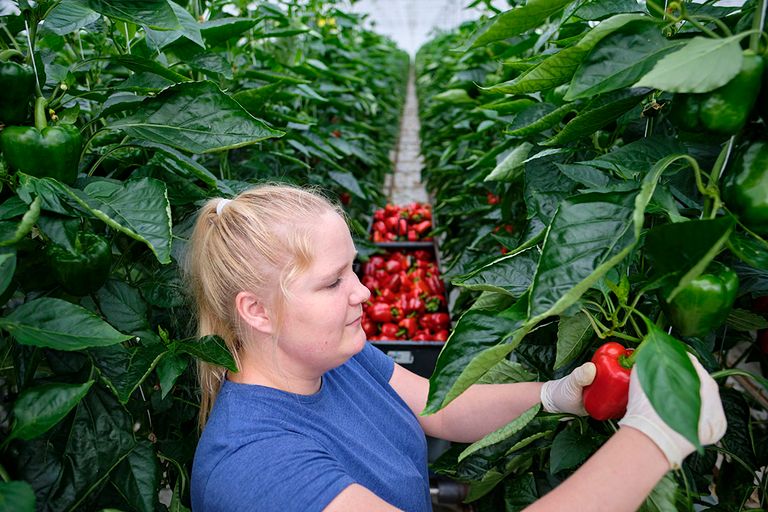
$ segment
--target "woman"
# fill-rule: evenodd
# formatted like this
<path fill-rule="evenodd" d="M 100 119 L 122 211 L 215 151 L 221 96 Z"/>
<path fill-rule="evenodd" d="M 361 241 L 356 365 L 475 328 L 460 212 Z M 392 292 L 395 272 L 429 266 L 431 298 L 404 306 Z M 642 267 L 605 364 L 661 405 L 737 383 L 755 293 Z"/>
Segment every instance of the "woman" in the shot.
<path fill-rule="evenodd" d="M 192 478 L 192 507 L 194 511 L 346 511 L 431 510 L 425 435 L 460 442 L 472 442 L 501 427 L 540 401 L 548 412 L 584 413 L 580 390 L 594 379 L 595 365 L 587 363 L 559 381 L 473 386 L 436 415 L 419 416 L 427 401 L 428 381 L 397 365 L 367 342 L 361 326 L 362 304 L 371 296 L 352 270 L 356 251 L 341 211 L 316 193 L 288 186 L 258 186 L 230 200 L 213 199 L 202 208 L 190 241 L 188 267 L 192 293 L 196 302 L 200 335 L 221 335 L 236 358 L 238 373 L 202 363 L 199 368 L 202 391 L 201 426 L 205 425 L 195 456 Z M 635 510 L 670 467 L 677 467 L 694 448 L 657 417 L 633 374 L 628 411 L 618 432 L 567 481 L 533 505 L 530 510 Z M 715 443 L 725 432 L 725 420 L 716 385 L 694 359 L 701 381 L 702 409 L 699 435 L 703 444 Z"/>

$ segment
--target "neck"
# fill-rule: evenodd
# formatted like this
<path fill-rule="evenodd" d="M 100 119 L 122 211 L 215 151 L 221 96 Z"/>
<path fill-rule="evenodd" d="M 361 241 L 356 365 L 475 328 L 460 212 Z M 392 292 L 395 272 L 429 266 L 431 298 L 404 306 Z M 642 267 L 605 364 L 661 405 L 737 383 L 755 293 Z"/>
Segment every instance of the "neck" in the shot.
<path fill-rule="evenodd" d="M 267 351 L 244 350 L 240 358 L 240 371 L 228 374 L 228 379 L 234 382 L 245 384 L 253 384 L 260 385 L 299 395 L 311 395 L 318 392 L 321 386 L 322 374 L 317 375 L 305 373 L 293 367 L 280 357 L 280 352 L 271 346 Z"/>

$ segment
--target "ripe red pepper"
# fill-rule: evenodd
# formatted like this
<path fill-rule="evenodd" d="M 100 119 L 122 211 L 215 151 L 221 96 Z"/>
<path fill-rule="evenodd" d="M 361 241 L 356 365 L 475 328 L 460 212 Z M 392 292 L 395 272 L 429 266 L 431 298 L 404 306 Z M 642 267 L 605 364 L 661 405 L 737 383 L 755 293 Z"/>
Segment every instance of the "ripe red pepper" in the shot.
<path fill-rule="evenodd" d="M 594 353 L 591 360 L 596 366 L 596 375 L 594 381 L 583 389 L 583 397 L 584 407 L 590 416 L 598 420 L 619 419 L 625 414 L 628 400 L 631 364 L 627 359 L 634 350 L 630 348 L 626 348 L 617 342 L 607 342 Z"/>
<path fill-rule="evenodd" d="M 432 225 L 431 221 L 427 220 L 418 223 L 413 226 L 414 231 L 420 235 L 423 234 L 431 229 Z"/>
<path fill-rule="evenodd" d="M 392 319 L 392 307 L 388 304 L 383 302 L 373 303 L 369 310 L 369 314 L 372 321 L 380 323 L 390 322 Z"/>
<path fill-rule="evenodd" d="M 405 332 L 404 333 L 408 339 L 412 339 L 416 332 L 418 327 L 417 322 L 415 318 L 409 318 L 411 317 L 403 319 L 398 323 L 399 327 L 403 328 Z"/>
<path fill-rule="evenodd" d="M 370 338 L 375 335 L 377 331 L 375 323 L 368 318 L 364 317 L 361 323 L 362 327 L 368 338 Z"/>
<path fill-rule="evenodd" d="M 392 323 L 386 322 L 381 327 L 381 335 L 382 339 L 389 340 L 393 340 L 397 339 L 398 329 L 399 331 L 398 325 Z"/>

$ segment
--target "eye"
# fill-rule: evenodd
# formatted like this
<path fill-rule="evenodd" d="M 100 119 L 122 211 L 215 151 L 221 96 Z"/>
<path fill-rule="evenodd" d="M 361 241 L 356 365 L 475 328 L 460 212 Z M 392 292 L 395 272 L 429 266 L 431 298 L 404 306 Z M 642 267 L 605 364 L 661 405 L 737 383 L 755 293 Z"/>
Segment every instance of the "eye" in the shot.
<path fill-rule="evenodd" d="M 337 288 L 340 284 L 342 280 L 343 279 L 339 278 L 338 279 L 328 286 L 328 288 Z"/>

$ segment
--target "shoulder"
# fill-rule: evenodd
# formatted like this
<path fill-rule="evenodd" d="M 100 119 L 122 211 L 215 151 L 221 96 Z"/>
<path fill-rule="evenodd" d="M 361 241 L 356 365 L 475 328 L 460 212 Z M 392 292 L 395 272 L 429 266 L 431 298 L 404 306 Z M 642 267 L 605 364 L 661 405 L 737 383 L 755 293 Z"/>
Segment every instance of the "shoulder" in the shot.
<path fill-rule="evenodd" d="M 383 383 L 388 383 L 394 370 L 394 361 L 371 343 L 367 341 L 362 351 L 355 355 L 352 359 L 353 362 L 359 365 L 368 372 L 372 374 L 376 379 Z"/>

